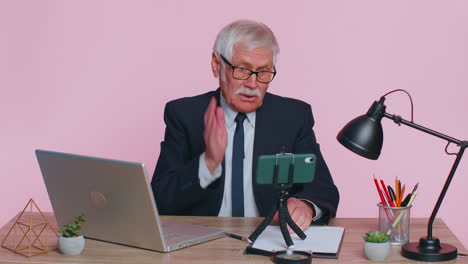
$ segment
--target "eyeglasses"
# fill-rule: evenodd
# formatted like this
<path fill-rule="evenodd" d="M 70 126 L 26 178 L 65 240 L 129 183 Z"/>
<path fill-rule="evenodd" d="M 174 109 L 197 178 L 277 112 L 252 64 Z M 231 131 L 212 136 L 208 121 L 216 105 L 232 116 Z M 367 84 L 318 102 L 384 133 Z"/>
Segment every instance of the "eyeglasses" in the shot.
<path fill-rule="evenodd" d="M 232 68 L 233 72 L 232 76 L 236 79 L 241 80 L 245 80 L 249 79 L 252 74 L 256 74 L 256 80 L 259 82 L 264 83 L 268 83 L 272 81 L 276 74 L 276 68 L 274 68 L 274 72 L 262 70 L 260 71 L 253 71 L 245 68 L 232 65 L 223 55 L 220 55 L 223 61 Z"/>

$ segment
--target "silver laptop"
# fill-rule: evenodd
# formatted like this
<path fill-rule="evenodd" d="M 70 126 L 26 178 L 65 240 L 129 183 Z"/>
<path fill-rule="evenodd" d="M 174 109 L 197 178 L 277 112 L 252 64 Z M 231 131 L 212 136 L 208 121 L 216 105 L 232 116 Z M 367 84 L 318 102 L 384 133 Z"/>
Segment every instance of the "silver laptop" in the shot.
<path fill-rule="evenodd" d="M 146 172 L 144 164 L 91 157 L 41 150 L 36 150 L 36 154 L 49 196 L 59 227 L 72 222 L 73 217 L 83 213 L 87 214 L 87 220 L 82 229 L 84 237 L 161 252 L 168 252 L 224 236 L 225 232 L 213 228 L 160 220 Z"/>

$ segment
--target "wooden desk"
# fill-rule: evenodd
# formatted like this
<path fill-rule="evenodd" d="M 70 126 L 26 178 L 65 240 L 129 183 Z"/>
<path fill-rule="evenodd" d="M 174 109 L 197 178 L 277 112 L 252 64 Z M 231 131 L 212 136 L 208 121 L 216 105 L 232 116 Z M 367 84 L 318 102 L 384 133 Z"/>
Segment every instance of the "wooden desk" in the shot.
<path fill-rule="evenodd" d="M 223 237 L 212 241 L 169 253 L 161 253 L 87 239 L 86 247 L 80 256 L 65 256 L 55 251 L 29 258 L 24 257 L 4 248 L 0 248 L 0 263 L 152 263 L 184 263 L 204 264 L 215 263 L 272 263 L 269 258 L 261 256 L 245 255 L 243 253 L 247 243 L 227 237 Z M 362 237 L 365 232 L 377 229 L 377 219 L 367 218 L 339 218 L 333 220 L 331 225 L 342 226 L 346 228 L 340 255 L 338 259 L 322 259 L 314 258 L 313 263 L 361 263 L 368 262 L 363 255 L 362 248 L 363 241 Z M 263 218 L 235 218 L 213 217 L 186 217 L 164 216 L 167 218 L 183 222 L 216 227 L 226 231 L 248 237 Z M 435 220 L 433 234 L 439 237 L 442 242 L 452 244 L 458 248 L 459 252 L 467 253 L 459 241 L 440 218 Z M 426 235 L 427 219 L 413 218 L 411 222 L 410 238 L 412 242 L 419 240 L 421 236 Z M 392 255 L 386 262 L 397 263 L 407 263 L 416 262 L 404 258 L 399 254 L 400 248 L 394 245 Z M 0 241 L 2 241 L 9 229 L 8 223 L 0 231 Z M 459 257 L 458 259 L 447 263 L 463 263 L 468 261 L 467 257 Z"/>

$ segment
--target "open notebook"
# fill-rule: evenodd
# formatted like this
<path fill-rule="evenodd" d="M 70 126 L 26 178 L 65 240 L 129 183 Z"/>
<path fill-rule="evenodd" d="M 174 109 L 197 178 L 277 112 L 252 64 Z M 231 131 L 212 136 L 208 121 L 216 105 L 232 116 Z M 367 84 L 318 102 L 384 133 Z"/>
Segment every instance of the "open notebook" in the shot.
<path fill-rule="evenodd" d="M 304 232 L 307 236 L 306 240 L 302 240 L 295 234 L 291 234 L 294 244 L 294 251 L 305 251 L 311 253 L 313 257 L 328 258 L 338 258 L 343 236 L 345 231 L 344 227 L 326 226 L 311 226 Z M 287 247 L 280 230 L 280 226 L 268 226 L 261 234 L 253 244 L 246 249 L 246 253 L 250 254 L 271 255 L 276 251 L 284 251 Z"/>

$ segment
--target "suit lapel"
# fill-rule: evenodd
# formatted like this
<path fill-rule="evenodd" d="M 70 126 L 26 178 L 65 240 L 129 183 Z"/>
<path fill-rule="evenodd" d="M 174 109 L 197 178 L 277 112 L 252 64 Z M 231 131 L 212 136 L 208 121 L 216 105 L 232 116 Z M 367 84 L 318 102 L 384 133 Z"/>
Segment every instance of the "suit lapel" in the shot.
<path fill-rule="evenodd" d="M 269 123 L 264 119 L 266 118 L 265 111 L 265 107 L 263 104 L 256 112 L 255 131 L 254 136 L 254 140 L 252 172 L 253 177 L 254 179 L 256 169 L 258 156 L 261 154 L 262 150 L 264 151 L 267 146 L 268 141 L 266 124 Z M 254 186 L 255 184 L 255 180 L 253 179 L 254 181 Z"/>
<path fill-rule="evenodd" d="M 271 111 L 270 98 L 268 92 L 265 96 L 262 106 L 256 111 L 255 133 L 254 140 L 254 145 L 252 161 L 252 183 L 255 199 L 260 215 L 266 216 L 274 203 L 273 185 L 260 185 L 256 183 L 256 170 L 258 157 L 265 154 L 270 149 L 269 144 L 271 144 L 270 130 L 272 119 Z"/>

